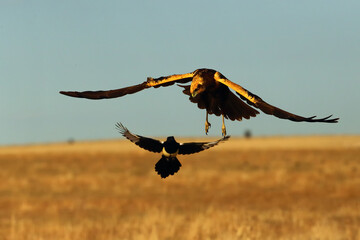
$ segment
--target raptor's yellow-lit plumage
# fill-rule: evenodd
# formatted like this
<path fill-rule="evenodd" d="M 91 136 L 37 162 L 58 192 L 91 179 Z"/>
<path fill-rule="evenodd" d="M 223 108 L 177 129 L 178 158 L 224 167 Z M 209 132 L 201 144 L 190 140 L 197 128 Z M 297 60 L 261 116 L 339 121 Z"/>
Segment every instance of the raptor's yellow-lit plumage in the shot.
<path fill-rule="evenodd" d="M 206 135 L 211 125 L 208 121 L 208 114 L 214 114 L 218 116 L 222 115 L 222 134 L 226 137 L 226 131 L 224 119 L 236 120 L 240 121 L 243 118 L 248 119 L 255 116 L 259 113 L 254 107 L 269 115 L 273 115 L 279 118 L 299 122 L 314 122 L 337 123 L 339 118 L 331 118 L 332 115 L 324 118 L 304 117 L 285 111 L 269 104 L 256 95 L 237 84 L 229 80 L 216 70 L 203 68 L 204 69 L 198 69 L 193 72 L 184 74 L 178 74 L 156 78 L 149 78 L 144 82 L 140 84 L 115 90 L 78 92 L 74 91 L 61 91 L 60 93 L 68 96 L 81 98 L 94 99 L 114 98 L 123 96 L 128 94 L 132 94 L 151 87 L 155 88 L 169 86 L 175 83 L 182 84 L 191 82 L 191 85 L 178 85 L 184 88 L 183 93 L 189 96 L 190 101 L 197 104 L 200 109 L 206 109 L 206 114 L 205 130 Z M 238 96 L 235 95 L 230 89 L 234 90 Z"/>

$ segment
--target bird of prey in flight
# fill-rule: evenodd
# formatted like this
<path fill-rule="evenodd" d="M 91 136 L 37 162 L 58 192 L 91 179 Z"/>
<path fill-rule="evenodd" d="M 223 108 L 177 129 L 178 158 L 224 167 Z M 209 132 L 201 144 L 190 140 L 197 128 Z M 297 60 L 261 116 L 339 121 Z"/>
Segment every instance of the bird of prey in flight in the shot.
<path fill-rule="evenodd" d="M 222 135 L 226 137 L 226 129 L 224 119 L 237 120 L 241 122 L 242 118 L 248 119 L 255 116 L 260 113 L 254 108 L 256 108 L 267 114 L 272 115 L 282 119 L 286 119 L 297 122 L 315 122 L 334 123 L 338 122 L 339 118 L 331 118 L 332 115 L 322 118 L 316 118 L 316 116 L 309 117 L 305 117 L 288 112 L 269 104 L 256 95 L 237 84 L 229 80 L 219 72 L 215 70 L 203 68 L 190 73 L 178 74 L 156 78 L 149 77 L 146 81 L 140 84 L 114 90 L 98 91 L 86 91 L 82 92 L 70 91 L 61 91 L 60 93 L 68 96 L 81 98 L 94 99 L 114 98 L 123 96 L 128 94 L 132 94 L 151 87 L 155 88 L 169 86 L 176 83 L 183 88 L 183 93 L 189 96 L 190 101 L 197 104 L 200 109 L 206 109 L 205 133 L 207 134 L 211 125 L 208 121 L 208 114 L 214 114 L 218 116 L 222 115 Z M 189 82 L 191 82 L 191 85 L 179 85 Z M 239 96 L 237 96 L 229 89 L 232 89 Z"/>
<path fill-rule="evenodd" d="M 212 142 L 200 142 L 178 143 L 173 136 L 169 136 L 166 141 L 161 141 L 154 139 L 133 134 L 125 127 L 121 123 L 117 123 L 116 126 L 120 133 L 129 140 L 137 145 L 142 148 L 149 151 L 157 153 L 162 153 L 161 159 L 157 162 L 155 166 L 155 171 L 162 177 L 160 178 L 165 178 L 178 172 L 181 166 L 181 164 L 177 158 L 177 154 L 191 154 L 199 152 L 207 149 L 212 147 L 216 145 L 220 142 L 224 141 L 230 138 L 230 136 L 226 136 L 216 141 Z"/>

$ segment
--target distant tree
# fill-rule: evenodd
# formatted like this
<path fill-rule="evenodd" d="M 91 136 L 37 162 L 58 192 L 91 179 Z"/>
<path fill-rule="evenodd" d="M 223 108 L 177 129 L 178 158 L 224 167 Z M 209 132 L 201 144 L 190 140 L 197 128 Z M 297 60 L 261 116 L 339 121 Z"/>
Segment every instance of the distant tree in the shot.
<path fill-rule="evenodd" d="M 244 136 L 244 137 L 248 139 L 252 137 L 252 133 L 251 130 L 247 129 L 246 131 L 245 129 Z"/>

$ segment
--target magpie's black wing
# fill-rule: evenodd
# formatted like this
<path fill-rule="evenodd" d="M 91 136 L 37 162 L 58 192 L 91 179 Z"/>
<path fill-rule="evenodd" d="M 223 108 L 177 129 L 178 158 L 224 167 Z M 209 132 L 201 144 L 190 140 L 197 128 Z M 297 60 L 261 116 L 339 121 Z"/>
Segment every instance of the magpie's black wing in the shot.
<path fill-rule="evenodd" d="M 161 141 L 145 137 L 133 134 L 125 127 L 120 123 L 117 123 L 116 126 L 120 133 L 125 137 L 140 147 L 146 150 L 153 152 L 159 153 L 161 152 L 163 147 L 163 143 Z"/>
<path fill-rule="evenodd" d="M 218 144 L 219 142 L 227 140 L 231 137 L 230 136 L 226 136 L 214 142 L 201 142 L 197 143 L 193 142 L 187 143 L 180 143 L 179 151 L 178 154 L 191 154 L 199 152 L 205 150 L 214 146 Z"/>

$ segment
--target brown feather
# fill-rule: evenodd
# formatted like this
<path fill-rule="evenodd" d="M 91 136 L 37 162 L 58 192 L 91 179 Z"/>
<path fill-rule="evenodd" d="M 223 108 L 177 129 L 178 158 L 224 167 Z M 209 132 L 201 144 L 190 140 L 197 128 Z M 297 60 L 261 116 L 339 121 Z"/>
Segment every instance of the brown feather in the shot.
<path fill-rule="evenodd" d="M 258 108 L 266 114 L 273 115 L 279 118 L 299 122 L 315 122 L 334 123 L 338 122 L 339 118 L 333 118 L 329 119 L 332 115 L 325 117 L 326 118 L 315 119 L 316 116 L 309 117 L 305 117 L 294 114 L 281 109 L 276 107 L 269 104 L 263 100 L 258 96 L 254 94 L 237 84 L 229 80 L 218 72 L 214 76 L 215 80 L 234 90 L 238 95 L 250 105 Z"/>
<path fill-rule="evenodd" d="M 183 93 L 189 96 L 190 101 L 197 104 L 200 109 L 206 109 L 209 114 L 215 114 L 217 117 L 223 114 L 225 118 L 232 120 L 242 120 L 243 117 L 247 119 L 251 117 L 255 117 L 259 112 L 246 104 L 234 94 L 230 91 L 228 87 L 221 85 L 213 91 L 204 92 L 200 94 L 193 98 L 190 93 L 190 86 L 186 85 L 177 85 L 184 88 Z"/>
<path fill-rule="evenodd" d="M 115 98 L 123 96 L 128 94 L 132 94 L 138 92 L 147 88 L 149 88 L 149 86 L 147 86 L 147 82 L 142 82 L 144 83 L 132 86 L 114 90 L 96 91 L 86 91 L 82 92 L 72 91 L 60 91 L 61 94 L 73 97 L 81 98 L 94 99 L 92 100 Z"/>
<path fill-rule="evenodd" d="M 92 100 L 105 99 L 121 97 L 128 94 L 132 94 L 151 87 L 157 88 L 162 86 L 164 87 L 172 85 L 175 83 L 186 83 L 192 80 L 193 73 L 183 74 L 173 75 L 165 77 L 161 77 L 154 79 L 149 77 L 146 82 L 136 85 L 118 89 L 114 90 L 87 91 L 80 92 L 74 91 L 60 91 L 61 94 L 73 97 L 81 98 L 94 99 Z"/>
<path fill-rule="evenodd" d="M 160 83 L 162 82 L 158 80 L 160 79 L 156 79 L 157 80 L 157 85 L 152 86 L 155 88 L 162 87 L 170 86 L 176 83 L 186 83 L 191 81 L 193 79 L 191 78 L 185 78 L 183 79 L 182 79 L 175 81 Z M 152 80 L 156 80 L 154 79 L 152 79 Z M 165 77 L 160 77 L 163 78 Z"/>
<path fill-rule="evenodd" d="M 242 120 L 242 118 L 248 119 L 251 117 L 256 117 L 256 115 L 260 113 L 259 112 L 245 103 L 229 90 L 226 102 L 222 106 L 224 114 L 225 118 L 229 118 L 231 120 Z"/>

